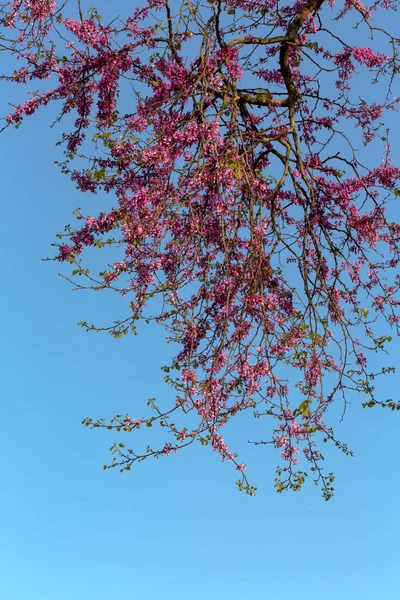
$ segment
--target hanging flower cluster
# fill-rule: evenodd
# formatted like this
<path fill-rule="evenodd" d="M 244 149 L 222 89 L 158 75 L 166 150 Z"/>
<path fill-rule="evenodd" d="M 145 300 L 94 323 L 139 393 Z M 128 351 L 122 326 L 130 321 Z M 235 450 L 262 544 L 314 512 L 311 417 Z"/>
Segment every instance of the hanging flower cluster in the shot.
<path fill-rule="evenodd" d="M 375 398 L 374 377 L 368 367 L 368 353 L 383 349 L 390 336 L 381 336 L 382 320 L 399 332 L 400 228 L 388 215 L 399 193 L 400 170 L 391 160 L 388 132 L 383 127 L 385 114 L 398 106 L 393 90 L 400 67 L 398 39 L 386 31 L 379 20 L 397 7 L 398 1 L 378 0 L 368 7 L 358 0 L 347 0 L 340 6 L 321 0 L 195 0 L 169 4 L 168 0 L 148 0 L 146 5 L 106 25 L 95 9 L 84 15 L 80 3 L 62 4 L 47 0 L 16 0 L 1 7 L 1 36 L 17 67 L 2 79 L 29 86 L 40 80 L 41 88 L 8 114 L 5 126 L 19 126 L 26 117 L 54 100 L 62 105 L 60 116 L 76 115 L 70 130 L 63 134 L 66 156 L 62 168 L 83 192 L 107 192 L 115 198 L 114 209 L 90 217 L 78 212 L 79 225 L 61 234 L 56 259 L 73 264 L 73 274 L 88 281 L 78 287 L 115 290 L 129 301 L 129 315 L 107 329 L 116 337 L 134 331 L 137 320 L 155 320 L 177 347 L 175 358 L 165 368 L 165 380 L 176 390 L 170 407 L 149 400 L 149 417 L 116 416 L 112 421 L 85 419 L 86 426 L 131 431 L 158 423 L 170 437 L 157 448 L 140 452 L 116 443 L 113 464 L 125 469 L 149 456 L 166 456 L 197 441 L 208 446 L 240 471 L 239 488 L 254 496 L 255 488 L 247 481 L 246 467 L 225 441 L 229 436 L 228 421 L 245 410 L 271 425 L 258 443 L 275 445 L 282 459 L 275 482 L 277 490 L 300 489 L 310 469 L 326 500 L 333 494 L 333 474 L 322 471 L 320 441 L 330 441 L 347 453 L 351 453 L 326 424 L 329 407 L 340 402 L 345 410 L 350 392 L 361 391 L 364 405 L 397 405 Z M 105 264 L 114 263 L 96 277 L 81 262 L 87 247 L 105 249 Z M 369 164 L 357 147 L 375 142 L 383 157 L 379 164 Z M 359 75 L 377 84 L 374 101 L 354 85 Z M 89 330 L 96 326 L 82 323 Z"/>

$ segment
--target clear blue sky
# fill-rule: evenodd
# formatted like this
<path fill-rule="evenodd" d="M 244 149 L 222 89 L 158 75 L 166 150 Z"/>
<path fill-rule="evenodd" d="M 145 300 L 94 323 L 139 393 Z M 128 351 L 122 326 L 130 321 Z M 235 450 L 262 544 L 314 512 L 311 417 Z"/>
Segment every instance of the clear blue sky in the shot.
<path fill-rule="evenodd" d="M 166 394 L 159 368 L 167 351 L 159 331 L 143 328 L 142 335 L 117 341 L 105 335 L 86 334 L 75 325 L 81 319 L 103 322 L 114 316 L 117 303 L 110 297 L 70 291 L 67 284 L 57 277 L 58 265 L 41 262 L 40 258 L 50 255 L 54 233 L 71 221 L 71 211 L 78 205 L 95 214 L 100 198 L 80 195 L 55 166 L 57 132 L 48 130 L 49 116 L 44 112 L 26 122 L 19 131 L 9 130 L 0 138 L 2 174 L 2 230 L 0 238 L 2 292 L 0 299 L 2 336 L 1 347 L 3 413 L 0 437 L 3 490 L 0 499 L 0 600 L 149 600 L 273 598 L 398 600 L 399 522 L 398 438 L 400 415 L 376 409 L 364 411 L 357 406 L 361 398 L 355 397 L 344 423 L 337 426 L 338 435 L 355 450 L 355 458 L 345 458 L 336 451 L 328 452 L 331 468 L 337 473 L 336 496 L 326 504 L 311 483 L 299 494 L 276 495 L 273 488 L 273 469 L 278 457 L 272 449 L 252 454 L 250 474 L 259 491 L 254 499 L 235 490 L 235 472 L 207 448 L 193 447 L 183 454 L 140 464 L 129 473 L 101 470 L 109 458 L 108 448 L 117 437 L 112 433 L 86 430 L 80 423 L 83 416 L 109 417 L 118 412 L 140 413 L 147 397 Z M 382 384 L 382 395 L 399 399 L 400 372 Z M 392 363 L 396 365 L 400 344 L 394 341 L 391 346 Z"/>

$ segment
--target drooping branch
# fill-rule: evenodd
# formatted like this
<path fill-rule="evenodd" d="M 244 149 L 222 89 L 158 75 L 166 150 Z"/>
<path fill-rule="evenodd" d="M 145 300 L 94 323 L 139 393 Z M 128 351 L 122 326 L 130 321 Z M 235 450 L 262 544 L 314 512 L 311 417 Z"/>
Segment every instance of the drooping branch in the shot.
<path fill-rule="evenodd" d="M 240 474 L 239 488 L 254 494 L 242 463 L 225 441 L 232 418 L 245 411 L 272 421 L 271 437 L 254 442 L 262 448 L 269 444 L 279 449 L 283 463 L 277 470 L 276 489 L 300 489 L 307 477 L 299 453 L 327 499 L 332 495 L 333 474 L 322 471 L 322 456 L 317 441 L 321 438 L 349 453 L 325 422 L 329 409 L 339 404 L 339 414 L 345 413 L 350 393 L 359 392 L 365 405 L 398 406 L 391 400 L 379 400 L 373 382 L 386 368 L 371 374 L 367 353 L 384 350 L 391 337 L 381 332 L 381 322 L 399 332 L 400 227 L 389 218 L 390 201 L 399 195 L 400 170 L 392 163 L 388 134 L 382 133 L 381 120 L 399 104 L 390 91 L 399 68 L 398 40 L 373 22 L 374 12 L 391 9 L 387 0 L 367 9 L 360 3 L 346 2 L 343 12 L 330 5 L 329 34 L 323 23 L 329 3 L 318 0 L 287 4 L 274 0 L 262 5 L 255 0 L 182 3 L 180 8 L 163 0 L 150 0 L 145 7 L 106 25 L 94 9 L 86 16 L 78 4 L 78 18 L 66 16 L 47 0 L 21 1 L 2 7 L 3 44 L 17 61 L 15 70 L 3 79 L 28 86 L 50 82 L 48 90 L 36 92 L 7 117 L 6 126 L 20 126 L 25 118 L 56 99 L 62 106 L 59 119 L 76 112 L 75 124 L 64 134 L 65 158 L 61 166 L 82 192 L 113 194 L 117 206 L 96 216 L 77 212 L 78 224 L 59 234 L 57 260 L 72 263 L 72 276 L 65 276 L 79 289 L 110 290 L 128 299 L 128 314 L 103 328 L 82 321 L 88 331 L 104 329 L 116 338 L 135 332 L 138 321 L 156 322 L 176 348 L 176 355 L 164 369 L 166 383 L 173 388 L 172 402 L 150 400 L 148 417 L 116 416 L 112 421 L 85 419 L 86 426 L 129 432 L 159 424 L 170 440 L 142 451 L 114 445 L 114 465 L 126 470 L 144 458 L 166 456 L 198 441 L 233 463 Z M 387 53 L 344 39 L 341 22 L 361 17 L 367 32 L 378 31 L 388 43 Z M 357 81 L 356 66 L 366 78 L 381 82 L 384 99 L 371 102 L 353 92 L 350 80 Z M 97 275 L 81 261 L 87 248 L 108 249 L 103 270 Z M 355 150 L 359 142 L 384 144 L 382 160 L 375 165 Z"/>

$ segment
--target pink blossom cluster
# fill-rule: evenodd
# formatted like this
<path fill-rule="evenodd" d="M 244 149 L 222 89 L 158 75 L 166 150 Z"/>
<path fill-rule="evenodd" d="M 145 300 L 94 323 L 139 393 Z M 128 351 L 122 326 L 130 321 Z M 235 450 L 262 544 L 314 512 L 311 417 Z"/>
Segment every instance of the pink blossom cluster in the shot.
<path fill-rule="evenodd" d="M 381 349 L 388 338 L 375 333 L 372 326 L 376 318 L 399 332 L 400 226 L 389 219 L 388 205 L 399 196 L 400 169 L 392 162 L 390 143 L 381 123 L 399 104 L 391 95 L 400 67 L 398 45 L 393 35 L 380 30 L 383 51 L 354 46 L 346 32 L 358 21 L 369 32 L 379 8 L 392 9 L 390 0 L 377 0 L 371 9 L 358 0 L 346 0 L 342 8 L 331 2 L 330 36 L 322 25 L 320 1 L 236 0 L 204 4 L 201 18 L 185 3 L 173 11 L 164 0 L 150 0 L 142 7 L 133 8 L 130 17 L 104 23 L 95 10 L 78 18 L 48 0 L 13 1 L 1 16 L 17 67 L 2 79 L 27 86 L 32 95 L 16 105 L 4 124 L 19 126 L 25 118 L 53 101 L 60 109 L 57 121 L 67 123 L 61 142 L 66 151 L 62 169 L 82 192 L 90 192 L 100 207 L 108 193 L 107 210 L 77 211 L 78 224 L 61 232 L 56 260 L 71 263 L 78 287 L 113 290 L 128 300 L 129 314 L 106 329 L 117 338 L 135 330 L 141 320 L 162 326 L 176 354 L 164 368 L 165 380 L 175 392 L 170 406 L 149 399 L 150 416 L 136 420 L 129 416 L 91 425 L 129 431 L 160 424 L 173 440 L 141 453 L 115 448 L 123 469 L 148 456 L 167 456 L 197 441 L 211 448 L 240 472 L 239 487 L 253 494 L 245 466 L 227 444 L 230 419 L 248 411 L 258 419 L 270 418 L 273 424 L 268 439 L 254 443 L 275 445 L 283 462 L 276 489 L 298 489 L 305 477 L 300 460 L 306 463 L 329 497 L 330 489 L 321 466 L 322 457 L 316 443 L 319 435 L 341 447 L 323 421 L 333 401 L 347 403 L 347 395 L 356 389 L 376 401 L 368 366 L 368 348 Z M 388 92 L 370 102 L 358 85 L 358 77 L 387 85 Z M 97 276 L 83 264 L 88 249 L 105 250 L 103 267 Z M 377 165 L 372 152 L 362 161 L 356 153 L 360 141 L 376 145 L 383 159 Z M 333 72 L 336 86 L 323 87 Z"/>
<path fill-rule="evenodd" d="M 56 8 L 56 0 L 25 0 L 25 7 L 29 12 L 33 20 L 44 21 L 50 17 L 54 15 Z"/>

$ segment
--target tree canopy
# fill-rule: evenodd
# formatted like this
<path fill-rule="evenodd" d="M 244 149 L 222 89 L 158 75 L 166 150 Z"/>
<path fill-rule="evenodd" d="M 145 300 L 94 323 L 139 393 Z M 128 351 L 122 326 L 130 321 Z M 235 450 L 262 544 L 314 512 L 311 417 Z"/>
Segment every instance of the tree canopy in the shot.
<path fill-rule="evenodd" d="M 166 435 L 161 445 L 143 450 L 115 443 L 112 465 L 125 470 L 147 457 L 168 455 L 196 442 L 209 446 L 238 470 L 238 487 L 253 496 L 256 488 L 247 480 L 246 467 L 224 436 L 224 426 L 244 410 L 265 421 L 265 437 L 252 443 L 277 447 L 280 461 L 275 480 L 276 491 L 299 490 L 309 474 L 321 488 L 325 500 L 332 496 L 334 475 L 322 469 L 321 444 L 329 441 L 346 453 L 352 453 L 330 427 L 328 410 L 335 403 L 345 412 L 349 397 L 358 392 L 363 406 L 400 407 L 393 400 L 376 397 L 373 379 L 393 368 L 371 371 L 367 359 L 390 342 L 389 328 L 399 334 L 400 225 L 393 221 L 392 203 L 398 202 L 400 170 L 392 160 L 385 116 L 398 107 L 399 40 L 385 27 L 399 0 L 377 0 L 367 6 L 359 0 L 303 0 L 152 0 L 106 22 L 100 8 L 84 7 L 79 0 L 14 0 L 0 7 L 0 43 L 12 68 L 1 76 L 8 85 L 24 85 L 29 96 L 5 116 L 4 127 L 19 127 L 25 118 L 54 102 L 66 127 L 60 142 L 65 152 L 61 167 L 82 192 L 111 194 L 114 206 L 110 211 L 100 205 L 95 216 L 76 211 L 77 223 L 58 235 L 56 260 L 73 265 L 70 277 L 80 289 L 113 290 L 126 299 L 128 315 L 105 327 L 82 322 L 86 330 L 104 329 L 117 338 L 135 331 L 139 321 L 155 321 L 177 349 L 172 362 L 163 367 L 166 382 L 175 390 L 172 404 L 151 398 L 146 415 L 118 415 L 110 421 L 85 418 L 87 427 L 129 431 L 159 425 Z M 104 268 L 98 275 L 83 262 L 87 247 L 104 252 Z"/>

